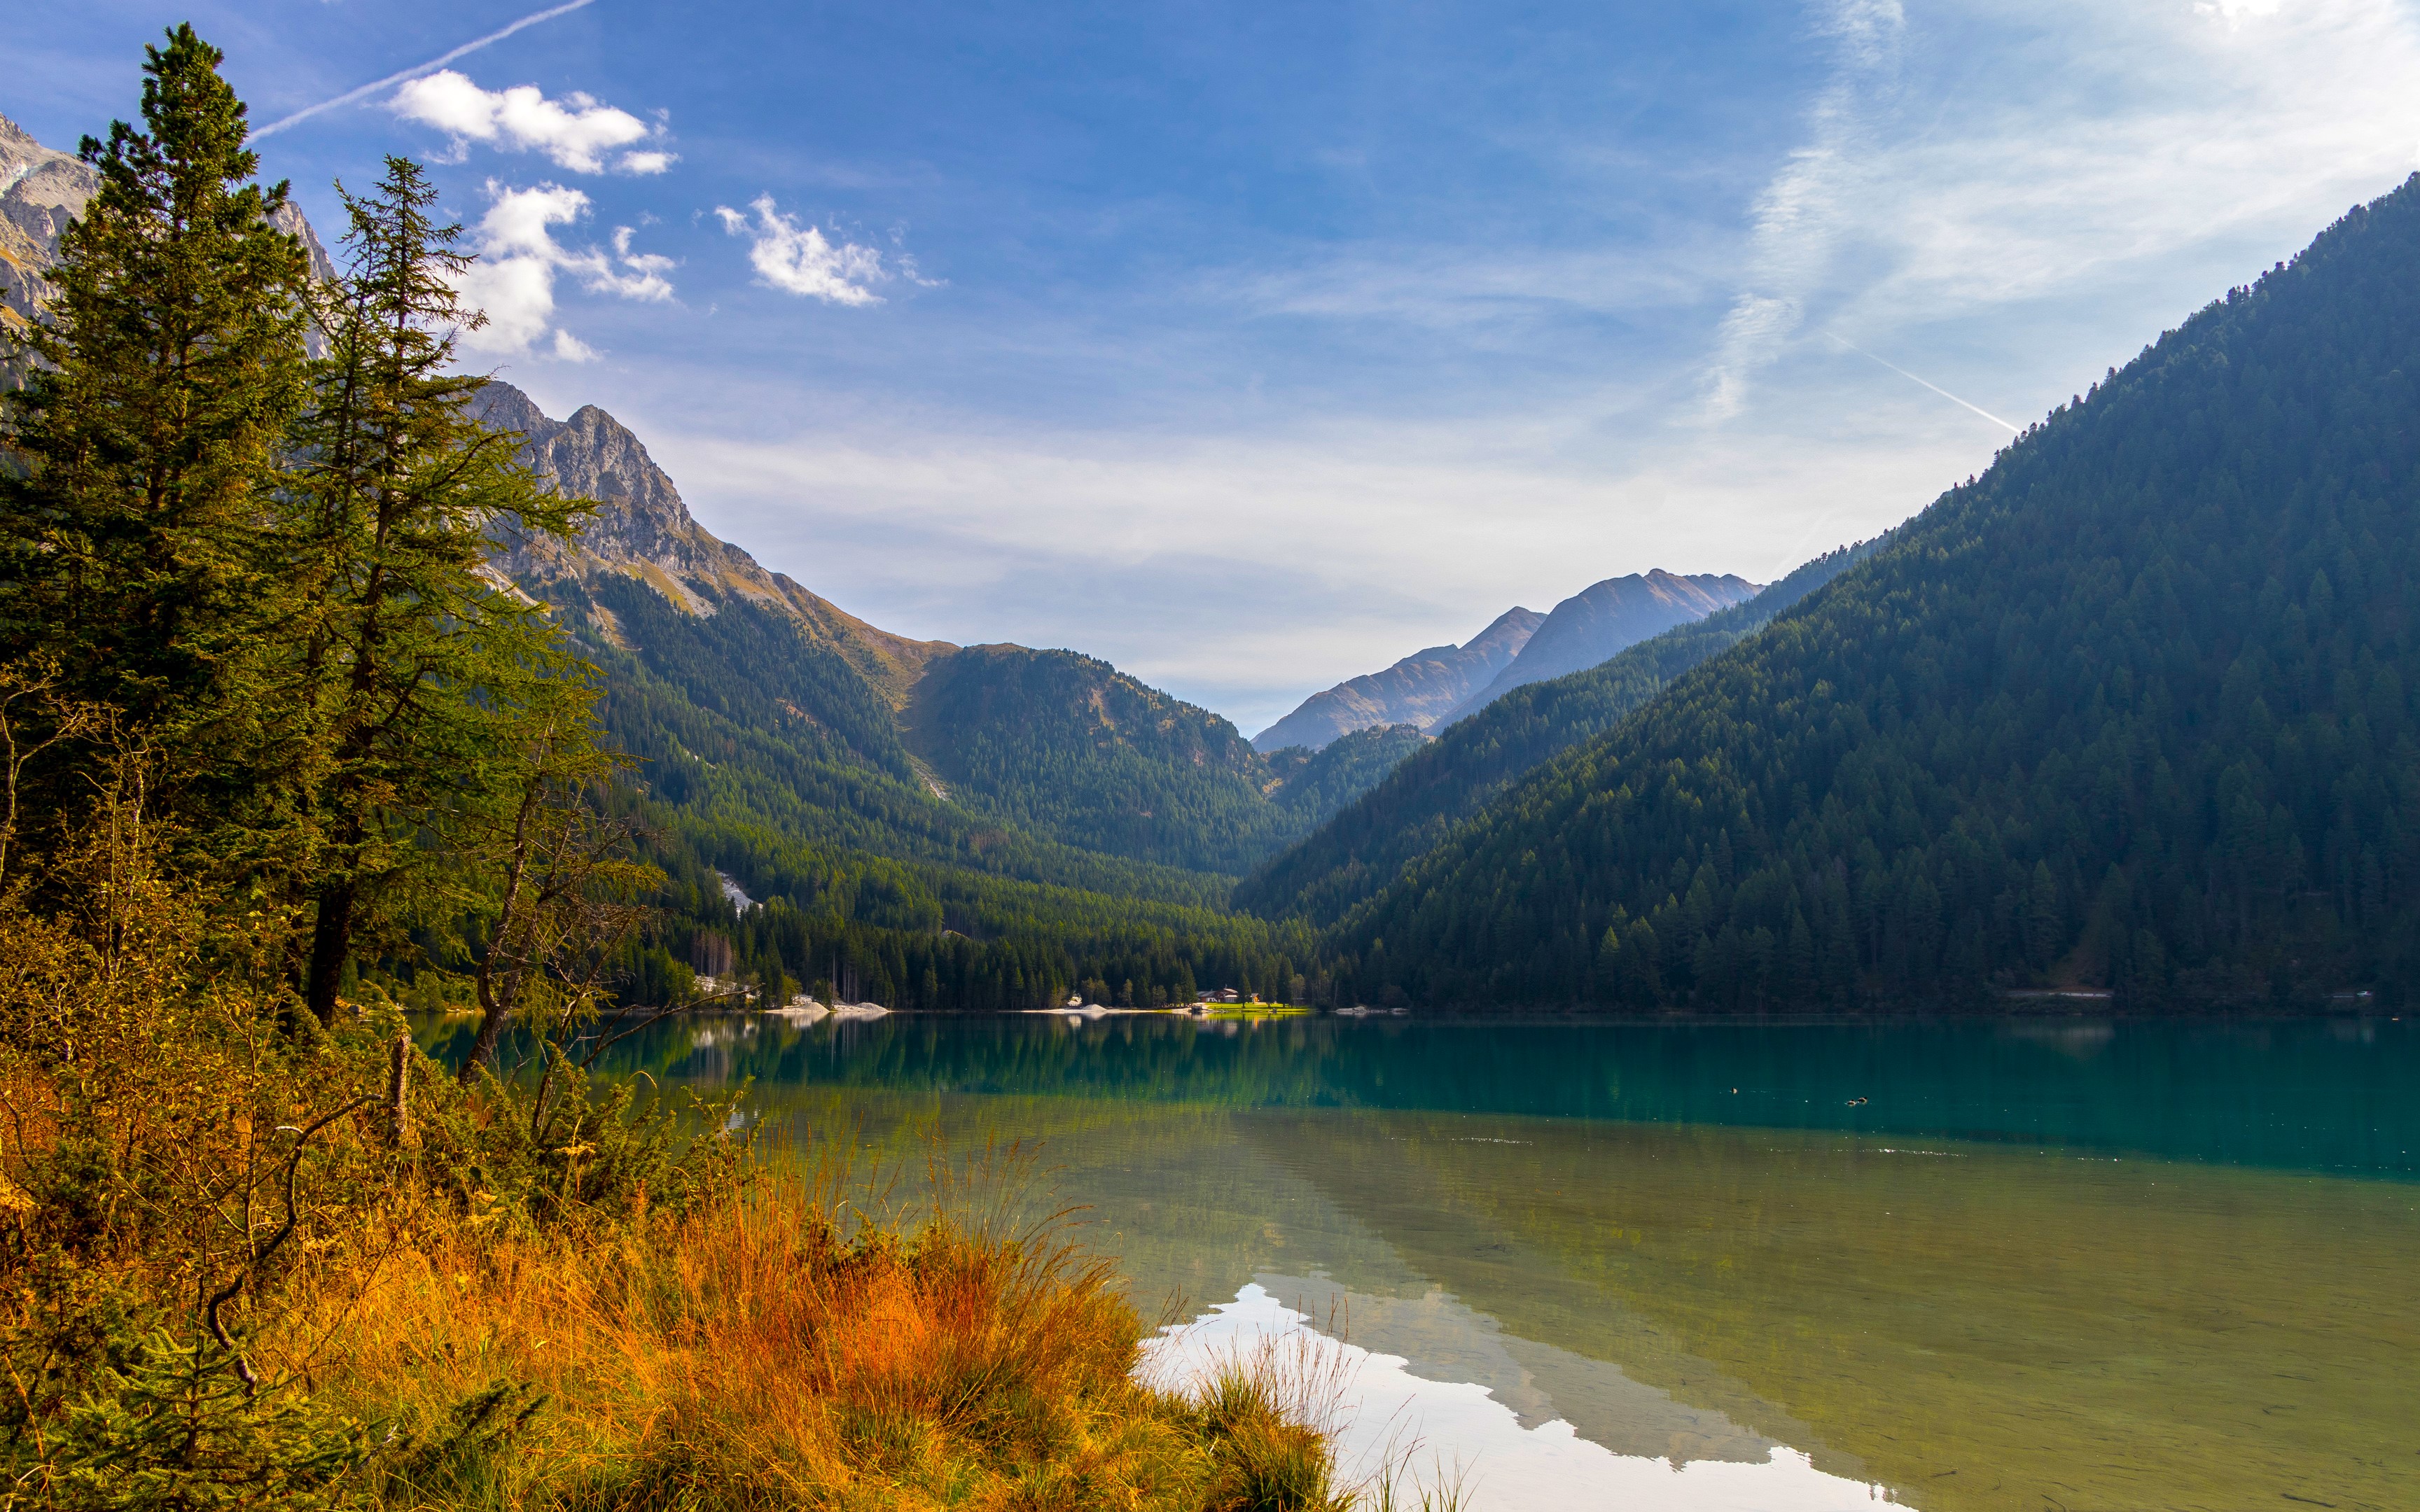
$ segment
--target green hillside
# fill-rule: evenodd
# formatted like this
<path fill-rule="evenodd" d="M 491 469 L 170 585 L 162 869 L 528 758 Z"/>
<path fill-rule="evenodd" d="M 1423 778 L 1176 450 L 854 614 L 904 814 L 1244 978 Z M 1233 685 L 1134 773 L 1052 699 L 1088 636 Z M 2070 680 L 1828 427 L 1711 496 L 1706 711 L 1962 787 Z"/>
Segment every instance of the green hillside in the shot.
<path fill-rule="evenodd" d="M 916 685 L 904 716 L 908 740 L 955 802 L 1027 833 L 1093 852 L 1198 872 L 1236 875 L 1363 793 L 1424 739 L 1411 727 L 1358 732 L 1314 753 L 1295 747 L 1263 756 L 1224 718 L 1146 686 L 1106 662 L 1068 651 L 986 644 L 935 658 Z"/>
<path fill-rule="evenodd" d="M 955 799 L 1010 825 L 1086 849 L 1198 871 L 1237 873 L 1280 841 L 1286 816 L 1264 793 L 1268 779 L 1263 761 L 1227 720 L 1145 686 L 1103 661 L 1071 652 L 985 644 L 935 659 L 914 689 L 905 715 L 911 741 Z"/>
<path fill-rule="evenodd" d="M 1413 754 L 1426 748 L 1429 739 L 1416 725 L 1399 724 L 1349 732 L 1313 752 L 1302 747 L 1281 748 L 1267 754 L 1269 768 L 1280 784 L 1273 795 L 1302 825 L 1323 822 L 1364 795 Z"/>
<path fill-rule="evenodd" d="M 1259 867 L 1235 890 L 1236 906 L 1270 918 L 1302 918 L 1325 928 L 1394 879 L 1407 862 L 1440 844 L 1453 827 L 1508 785 L 1557 753 L 1613 727 L 1678 675 L 1737 643 L 1882 544 L 1879 539 L 1817 557 L 1752 598 L 1627 648 L 1595 668 L 1516 687 L 1447 730 L 1424 748 L 1415 748 L 1317 832 Z"/>
<path fill-rule="evenodd" d="M 1538 770 L 1339 927 L 1335 962 L 1354 990 L 1432 1001 L 1589 1002 L 1731 1009 L 1815 1002 L 1982 1000 L 1995 989 L 2070 983 L 2111 986 L 2127 1001 L 2303 999 L 2362 990 L 2408 996 L 2420 958 L 2420 755 L 2411 694 L 2420 683 L 2420 178 L 2341 220 L 2298 257 L 2204 310 L 2011 445 L 1983 477 L 1949 491 L 1892 542 L 1748 642 L 1682 677 L 1636 717 Z"/>
<path fill-rule="evenodd" d="M 1081 990 L 1089 998 L 1188 999 L 1198 988 L 1231 986 L 1285 996 L 1316 954 L 1311 933 L 1225 912 L 1230 877 L 1139 862 L 1054 841 L 936 795 L 916 772 L 879 694 L 790 616 L 736 596 L 706 616 L 685 611 L 636 579 L 608 575 L 536 584 L 557 606 L 598 670 L 605 736 L 640 762 L 628 802 L 649 827 L 648 854 L 666 872 L 663 925 L 630 963 L 632 994 L 659 995 L 729 945 L 732 973 L 785 994 L 820 982 L 896 1007 L 955 1010 L 1032 1008 Z M 727 877 L 754 905 L 739 909 L 724 892 Z"/>

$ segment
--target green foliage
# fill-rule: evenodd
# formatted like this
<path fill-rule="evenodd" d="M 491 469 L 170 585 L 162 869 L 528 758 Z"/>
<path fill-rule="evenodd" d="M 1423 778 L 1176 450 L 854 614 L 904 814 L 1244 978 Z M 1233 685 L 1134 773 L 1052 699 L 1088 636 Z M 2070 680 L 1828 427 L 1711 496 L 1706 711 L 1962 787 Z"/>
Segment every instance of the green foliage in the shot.
<path fill-rule="evenodd" d="M 1514 688 L 1372 775 L 1357 800 L 1306 840 L 1263 864 L 1236 887 L 1235 906 L 1272 918 L 1300 917 L 1325 928 L 1393 880 L 1406 864 L 1430 850 L 1496 795 L 1558 753 L 1605 732 L 1651 701 L 1669 681 L 1753 634 L 1779 613 L 1880 548 L 1885 537 L 1820 555 L 1749 600 L 1632 645 L 1595 668 Z"/>
<path fill-rule="evenodd" d="M 291 707 L 259 698 L 296 605 L 283 561 L 289 505 L 280 486 L 281 446 L 305 398 L 306 262 L 300 243 L 270 224 L 287 194 L 252 184 L 257 157 L 244 147 L 244 108 L 216 71 L 221 54 L 181 25 L 146 54 L 142 130 L 115 122 L 106 144 L 85 137 L 81 155 L 100 173 L 100 192 L 62 236 L 50 316 L 19 337 L 34 374 L 27 387 L 8 394 L 0 440 L 23 461 L 0 477 L 0 662 L 42 658 L 61 672 L 63 698 L 106 707 L 174 758 L 162 775 L 166 794 L 194 823 L 187 842 L 207 851 L 259 854 L 255 806 L 267 778 L 291 759 L 293 733 L 277 722 Z M 72 765 L 82 743 L 70 741 L 26 772 L 29 812 L 60 813 L 79 806 Z"/>
<path fill-rule="evenodd" d="M 484 380 L 453 374 L 453 331 L 476 319 L 460 306 L 453 283 L 471 259 L 452 249 L 460 230 L 430 220 L 436 193 L 416 163 L 390 156 L 385 177 L 370 196 L 346 195 L 351 262 L 329 323 L 330 359 L 317 365 L 314 401 L 293 428 L 294 485 L 304 518 L 293 549 L 307 609 L 289 694 L 308 710 L 309 767 L 297 803 L 319 843 L 307 875 L 313 922 L 304 999 L 323 1024 L 331 1022 L 357 933 L 396 940 L 381 925 L 408 921 L 473 845 L 482 822 L 513 808 L 548 753 L 564 754 L 582 777 L 600 777 L 591 739 L 555 736 L 589 727 L 587 671 L 542 609 L 494 579 L 486 560 L 498 534 L 569 539 L 595 505 L 549 494 L 514 456 L 513 438 L 486 430 L 466 410 Z"/>
<path fill-rule="evenodd" d="M 739 1191 L 752 1178 L 752 1146 L 747 1138 L 726 1136 L 747 1090 L 744 1085 L 711 1101 L 685 1093 L 677 1100 L 624 1079 L 595 1092 L 588 1072 L 559 1045 L 542 1044 L 527 1041 L 539 1066 L 554 1074 L 483 1078 L 476 1096 L 433 1094 L 428 1101 L 419 1167 L 466 1212 L 484 1222 L 506 1218 L 533 1231 L 573 1220 L 629 1221 L 648 1210 L 681 1212 L 707 1195 Z"/>
<path fill-rule="evenodd" d="M 1235 873 L 1287 837 L 1294 815 L 1269 801 L 1267 764 L 1227 720 L 1153 689 L 1096 659 L 1067 652 L 995 645 L 966 648 L 936 662 L 918 684 L 907 715 L 916 748 L 959 800 L 1020 829 L 1086 849 L 1196 871 Z"/>
<path fill-rule="evenodd" d="M 2011 445 L 1984 477 L 1950 490 L 1892 543 L 1746 643 L 1679 679 L 1637 717 L 1531 775 L 1342 922 L 1336 942 L 1348 979 L 1439 1001 L 1686 1003 L 1717 1010 L 1774 1004 L 1977 1000 L 1998 989 L 2071 982 L 2109 987 L 2129 1002 L 2300 1000 L 2365 987 L 2401 1001 L 2420 980 L 2420 746 L 2412 697 L 2420 680 L 2420 632 L 2409 609 L 2420 573 L 2420 430 L 2412 426 L 2420 355 L 2420 179 L 2339 221 L 2293 262 L 2213 303 Z"/>
<path fill-rule="evenodd" d="M 42 1429 L 36 1455 L 9 1465 L 19 1499 L 30 1506 L 85 1512 L 231 1512 L 250 1508 L 294 1509 L 299 1512 L 360 1504 L 349 1478 L 375 1451 L 368 1427 L 316 1402 L 297 1381 L 254 1391 L 232 1370 L 232 1356 L 211 1343 L 187 1344 L 159 1329 L 132 1339 L 97 1371 L 88 1389 Z"/>

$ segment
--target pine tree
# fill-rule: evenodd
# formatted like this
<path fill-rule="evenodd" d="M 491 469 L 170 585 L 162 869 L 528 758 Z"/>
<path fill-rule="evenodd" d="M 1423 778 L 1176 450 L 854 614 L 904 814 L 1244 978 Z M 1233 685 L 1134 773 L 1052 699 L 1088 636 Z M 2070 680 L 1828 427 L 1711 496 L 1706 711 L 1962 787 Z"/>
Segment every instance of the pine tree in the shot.
<path fill-rule="evenodd" d="M 551 495 L 513 454 L 518 437 L 485 429 L 466 408 L 485 380 L 451 372 L 454 332 L 479 318 L 460 307 L 453 282 L 471 259 L 456 247 L 461 229 L 431 218 L 436 193 L 416 162 L 390 156 L 380 186 L 366 197 L 346 194 L 350 260 L 311 408 L 296 429 L 294 486 L 305 507 L 300 555 L 307 617 L 294 674 L 310 706 L 313 757 L 300 808 L 317 825 L 318 861 L 307 883 L 313 918 L 303 995 L 312 1012 L 328 1022 L 357 937 L 395 944 L 393 926 L 429 903 L 431 886 L 460 868 L 482 812 L 510 808 L 532 774 L 522 762 L 535 748 L 576 767 L 594 760 L 589 671 L 544 609 L 493 572 L 486 558 L 506 532 L 568 540 L 595 505 Z"/>
<path fill-rule="evenodd" d="M 298 240 L 272 226 L 287 190 L 258 187 L 241 104 L 216 70 L 223 55 L 182 24 L 146 54 L 142 130 L 116 121 L 106 143 L 85 137 L 80 155 L 100 173 L 100 192 L 61 238 L 54 302 L 22 342 L 34 378 L 8 400 L 4 441 L 21 456 L 23 473 L 0 479 L 0 659 L 27 658 L 61 669 L 61 697 L 111 710 L 121 733 L 160 754 L 163 795 L 204 849 L 240 847 L 240 795 L 285 757 L 279 701 L 263 697 L 261 662 L 289 613 L 279 450 L 305 398 L 307 260 Z M 67 747 L 30 775 L 29 811 L 68 808 L 43 800 L 76 757 Z"/>

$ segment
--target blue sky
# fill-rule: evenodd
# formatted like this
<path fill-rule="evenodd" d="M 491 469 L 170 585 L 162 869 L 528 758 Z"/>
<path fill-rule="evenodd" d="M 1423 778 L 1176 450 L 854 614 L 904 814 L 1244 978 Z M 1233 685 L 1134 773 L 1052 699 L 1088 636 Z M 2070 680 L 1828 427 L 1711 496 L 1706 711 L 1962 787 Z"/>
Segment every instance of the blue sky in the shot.
<path fill-rule="evenodd" d="M 1629 6 L 1563 4 L 658 5 L 597 0 L 269 133 L 260 148 L 324 230 L 337 223 L 329 180 L 368 181 L 389 150 L 432 159 L 449 206 L 489 247 L 488 348 L 474 355 L 559 414 L 597 402 L 637 429 L 707 526 L 866 619 L 908 635 L 1079 648 L 1259 730 L 1312 690 L 1622 572 L 1734 571 L 1758 579 L 1914 513 L 2040 413 L 2420 165 L 2420 15 L 2409 0 L 2202 0 Z M 187 17 L 230 54 L 226 69 L 264 126 L 424 64 L 544 8 L 535 3 L 93 0 L 14 16 L 0 110 L 56 147 L 135 108 L 141 44 Z"/>

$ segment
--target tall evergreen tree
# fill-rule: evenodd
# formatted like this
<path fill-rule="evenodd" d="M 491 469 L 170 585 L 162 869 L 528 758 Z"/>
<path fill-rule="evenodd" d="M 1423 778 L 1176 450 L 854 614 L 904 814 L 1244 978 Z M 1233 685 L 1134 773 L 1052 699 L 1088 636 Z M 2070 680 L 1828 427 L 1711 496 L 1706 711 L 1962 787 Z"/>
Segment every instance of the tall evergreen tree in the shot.
<path fill-rule="evenodd" d="M 187 819 L 238 817 L 233 792 L 256 787 L 259 769 L 281 761 L 276 701 L 260 698 L 261 662 L 294 604 L 287 587 L 279 450 L 305 399 L 308 265 L 301 244 L 271 224 L 287 191 L 256 185 L 243 107 L 217 70 L 223 55 L 182 24 L 147 52 L 141 130 L 116 121 L 106 143 L 86 136 L 80 150 L 101 177 L 100 192 L 62 236 L 53 307 L 23 340 L 34 377 L 8 400 L 4 440 L 23 460 L 23 473 L 0 479 L 0 658 L 35 658 L 59 670 L 61 696 L 111 710 L 123 733 L 159 752 L 163 797 Z M 31 810 L 73 758 L 63 747 L 53 764 L 29 773 Z M 194 827 L 203 844 L 226 838 L 206 822 Z"/>
<path fill-rule="evenodd" d="M 347 195 L 350 267 L 328 329 L 330 358 L 320 366 L 314 402 L 297 428 L 292 479 L 304 506 L 297 555 L 308 631 L 297 640 L 294 673 L 311 710 L 308 789 L 298 808 L 314 823 L 318 849 L 307 887 L 313 916 L 303 995 L 315 1015 L 328 1021 L 357 936 L 384 939 L 459 862 L 481 814 L 523 792 L 532 751 L 543 749 L 572 783 L 597 774 L 588 670 L 544 610 L 486 564 L 501 533 L 535 532 L 567 541 L 595 505 L 549 494 L 515 455 L 516 436 L 485 429 L 466 408 L 485 380 L 451 372 L 455 332 L 479 318 L 460 306 L 453 282 L 471 259 L 457 248 L 461 228 L 431 218 L 436 193 L 416 162 L 390 156 L 380 185 L 367 196 Z"/>

